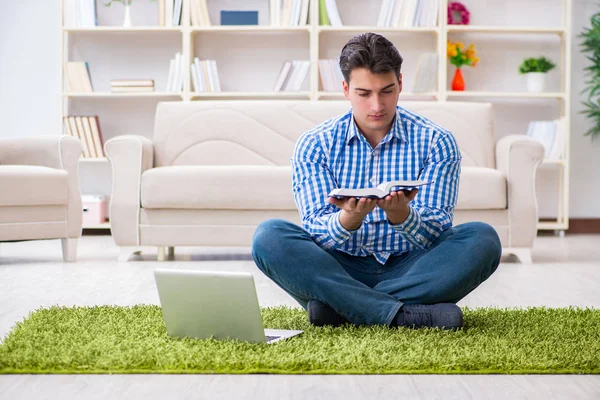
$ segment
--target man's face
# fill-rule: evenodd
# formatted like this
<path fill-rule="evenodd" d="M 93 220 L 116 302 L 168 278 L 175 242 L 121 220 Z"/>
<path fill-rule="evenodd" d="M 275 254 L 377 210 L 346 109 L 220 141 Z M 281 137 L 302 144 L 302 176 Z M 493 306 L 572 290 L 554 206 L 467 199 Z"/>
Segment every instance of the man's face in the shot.
<path fill-rule="evenodd" d="M 363 68 L 351 70 L 350 83 L 343 81 L 343 85 L 345 97 L 349 100 L 352 106 L 355 120 L 358 126 L 365 135 L 374 134 L 379 133 L 385 135 L 388 131 L 395 116 L 397 102 L 402 88 L 402 74 L 397 78 L 394 72 L 380 73 L 375 73 Z"/>

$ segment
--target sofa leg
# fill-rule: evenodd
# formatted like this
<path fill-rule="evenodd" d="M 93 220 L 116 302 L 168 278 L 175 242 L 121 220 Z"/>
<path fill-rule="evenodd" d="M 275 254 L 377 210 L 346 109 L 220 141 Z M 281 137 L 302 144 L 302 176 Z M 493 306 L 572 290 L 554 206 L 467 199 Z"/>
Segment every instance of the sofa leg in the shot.
<path fill-rule="evenodd" d="M 522 264 L 532 264 L 532 260 L 531 249 L 529 248 L 509 248 L 504 250 L 505 254 L 512 254 L 516 256 Z"/>
<path fill-rule="evenodd" d="M 157 261 L 161 261 L 161 262 L 166 260 L 165 253 L 165 247 L 163 246 L 159 246 L 157 249 Z"/>
<path fill-rule="evenodd" d="M 63 258 L 64 262 L 72 262 L 76 261 L 77 257 L 77 251 L 78 239 L 74 238 L 61 238 Z"/>
<path fill-rule="evenodd" d="M 168 259 L 170 260 L 174 260 L 175 256 L 175 247 L 171 246 L 169 246 L 168 248 L 167 246 L 168 252 Z"/>

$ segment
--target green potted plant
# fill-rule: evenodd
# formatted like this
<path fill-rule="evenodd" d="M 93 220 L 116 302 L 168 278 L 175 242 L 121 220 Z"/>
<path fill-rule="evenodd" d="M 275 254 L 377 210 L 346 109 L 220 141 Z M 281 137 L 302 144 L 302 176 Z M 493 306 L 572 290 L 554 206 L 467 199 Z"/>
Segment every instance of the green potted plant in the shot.
<path fill-rule="evenodd" d="M 528 91 L 536 93 L 543 92 L 545 85 L 545 74 L 556 66 L 552 61 L 544 57 L 537 58 L 526 58 L 519 67 L 519 72 L 521 75 L 525 74 L 527 81 L 527 85 Z"/>
<path fill-rule="evenodd" d="M 600 136 L 600 12 L 591 16 L 591 27 L 585 28 L 582 33 L 577 36 L 584 39 L 581 44 L 582 52 L 586 54 L 587 58 L 592 64 L 584 68 L 587 79 L 585 82 L 586 87 L 582 93 L 588 93 L 588 99 L 582 102 L 585 108 L 582 113 L 592 120 L 593 126 L 583 136 L 591 136 L 593 141 Z"/>

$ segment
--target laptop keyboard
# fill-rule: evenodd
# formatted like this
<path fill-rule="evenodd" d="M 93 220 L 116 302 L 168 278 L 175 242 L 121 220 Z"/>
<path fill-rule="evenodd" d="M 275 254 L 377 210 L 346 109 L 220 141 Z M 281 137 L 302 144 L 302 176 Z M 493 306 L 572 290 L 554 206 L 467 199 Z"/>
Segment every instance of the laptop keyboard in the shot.
<path fill-rule="evenodd" d="M 268 342 L 272 340 L 280 338 L 282 336 L 266 336 L 266 341 Z"/>

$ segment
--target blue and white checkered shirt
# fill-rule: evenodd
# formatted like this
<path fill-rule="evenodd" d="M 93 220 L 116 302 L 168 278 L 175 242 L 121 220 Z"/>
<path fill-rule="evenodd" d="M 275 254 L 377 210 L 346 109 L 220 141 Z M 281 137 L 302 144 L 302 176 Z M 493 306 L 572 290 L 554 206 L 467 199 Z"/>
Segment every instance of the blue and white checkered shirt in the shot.
<path fill-rule="evenodd" d="M 321 248 L 333 249 L 359 256 L 374 255 L 382 265 L 392 255 L 398 255 L 416 248 L 426 248 L 445 230 L 452 226 L 454 208 L 457 200 L 461 159 L 461 155 L 454 136 L 447 130 L 425 118 L 399 106 L 391 129 L 374 150 L 357 127 L 351 110 L 347 113 L 329 120 L 302 135 L 296 144 L 291 162 L 293 170 L 293 193 L 302 221 L 302 225 Z M 396 225 L 390 224 L 383 210 L 377 207 L 365 217 L 363 223 L 356 231 L 347 231 L 339 221 L 340 209 L 328 202 L 328 193 L 334 188 L 367 188 L 395 180 L 414 180 L 418 179 L 434 182 L 421 188 L 415 199 L 411 202 L 409 215 L 403 223 Z"/>

